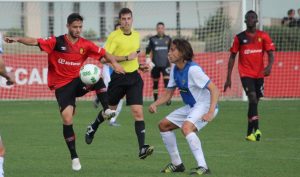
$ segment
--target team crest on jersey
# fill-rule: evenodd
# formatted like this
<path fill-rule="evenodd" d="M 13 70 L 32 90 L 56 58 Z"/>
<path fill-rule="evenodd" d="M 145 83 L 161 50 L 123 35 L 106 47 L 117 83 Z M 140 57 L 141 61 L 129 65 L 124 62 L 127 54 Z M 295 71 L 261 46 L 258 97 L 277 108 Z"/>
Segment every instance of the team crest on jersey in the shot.
<path fill-rule="evenodd" d="M 262 42 L 262 38 L 259 37 L 258 40 L 258 42 Z"/>
<path fill-rule="evenodd" d="M 84 48 L 80 48 L 80 53 L 82 56 L 85 52 Z"/>
<path fill-rule="evenodd" d="M 184 85 L 186 81 L 187 80 L 182 80 L 182 85 Z"/>

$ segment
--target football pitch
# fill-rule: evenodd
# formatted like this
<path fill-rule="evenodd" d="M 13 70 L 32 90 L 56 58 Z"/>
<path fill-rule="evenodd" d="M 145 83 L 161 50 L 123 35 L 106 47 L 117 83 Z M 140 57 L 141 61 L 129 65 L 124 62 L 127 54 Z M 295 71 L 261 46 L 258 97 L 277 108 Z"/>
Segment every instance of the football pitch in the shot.
<path fill-rule="evenodd" d="M 171 111 L 181 106 L 181 102 L 173 102 L 171 106 L 160 106 L 157 114 L 149 114 L 147 110 L 149 102 L 145 103 L 144 109 L 146 125 L 146 143 L 155 146 L 154 154 L 143 161 L 138 158 L 137 141 L 134 128 L 134 122 L 128 107 L 124 107 L 118 119 L 121 127 L 110 127 L 106 121 L 99 128 L 93 143 L 89 145 L 85 144 L 84 139 L 86 127 L 95 117 L 98 111 L 92 107 L 92 103 L 87 101 L 78 101 L 77 106 L 74 127 L 77 138 L 77 149 L 82 165 L 82 170 L 78 172 L 72 171 L 70 158 L 62 134 L 62 125 L 56 101 L 0 101 L 0 132 L 6 147 L 6 153 L 4 167 L 6 177 L 141 177 L 154 177 L 187 176 L 190 168 L 196 167 L 195 161 L 190 151 L 187 143 L 180 131 L 176 131 L 177 141 L 182 159 L 186 168 L 186 172 L 177 174 L 161 174 L 160 171 L 170 160 L 162 141 L 157 126 L 158 122 Z M 201 140 L 207 162 L 212 172 L 211 177 L 298 177 L 300 164 L 300 100 L 273 100 L 260 102 L 259 109 L 261 119 L 260 126 L 263 134 L 261 142 L 245 142 L 247 102 L 235 101 L 220 101 L 219 106 L 219 116 L 198 133 Z"/>

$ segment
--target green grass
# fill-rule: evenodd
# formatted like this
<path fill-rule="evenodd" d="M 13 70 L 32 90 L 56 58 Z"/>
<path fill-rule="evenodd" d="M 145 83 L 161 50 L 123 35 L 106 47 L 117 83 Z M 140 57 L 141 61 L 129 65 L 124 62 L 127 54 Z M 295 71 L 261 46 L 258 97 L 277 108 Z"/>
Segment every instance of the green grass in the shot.
<path fill-rule="evenodd" d="M 57 104 L 53 101 L 0 101 L 0 131 L 6 147 L 6 153 L 4 169 L 7 177 L 127 177 L 151 177 L 188 176 L 188 170 L 196 165 L 195 161 L 181 132 L 177 131 L 178 146 L 187 171 L 181 174 L 160 174 L 159 170 L 169 162 L 169 157 L 162 142 L 157 126 L 158 122 L 171 111 L 181 106 L 180 102 L 173 102 L 171 106 L 160 106 L 158 114 L 150 114 L 146 111 L 149 103 L 145 103 L 146 136 L 146 142 L 155 146 L 154 155 L 144 160 L 138 160 L 137 142 L 134 127 L 134 122 L 130 115 L 130 109 L 125 106 L 118 120 L 122 127 L 109 127 L 106 121 L 98 131 L 92 145 L 86 145 L 84 141 L 84 134 L 87 126 L 94 118 L 97 112 L 92 106 L 91 102 L 78 102 L 74 124 L 75 131 L 77 135 L 77 148 L 83 168 L 80 172 L 72 172 L 68 152 L 62 134 L 62 127 Z M 261 142 L 245 142 L 247 102 L 231 101 L 220 102 L 220 110 L 217 118 L 202 130 L 199 134 L 207 161 L 212 173 L 211 177 L 294 177 L 299 176 L 300 158 L 300 104 L 300 100 L 286 101 L 262 101 L 259 106 L 260 116 L 260 126 L 263 134 Z"/>

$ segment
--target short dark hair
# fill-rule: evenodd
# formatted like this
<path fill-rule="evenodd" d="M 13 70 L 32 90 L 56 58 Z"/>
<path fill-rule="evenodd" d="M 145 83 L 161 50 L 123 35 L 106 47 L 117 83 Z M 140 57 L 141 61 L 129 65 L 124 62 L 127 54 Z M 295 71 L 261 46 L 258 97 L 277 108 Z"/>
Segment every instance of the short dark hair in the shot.
<path fill-rule="evenodd" d="M 174 39 L 172 42 L 172 44 L 174 44 L 179 52 L 181 53 L 184 60 L 188 61 L 192 61 L 192 59 L 194 56 L 193 50 L 190 43 L 187 40 L 179 38 L 178 39 Z"/>
<path fill-rule="evenodd" d="M 156 26 L 157 27 L 160 25 L 165 26 L 163 22 L 158 22 Z"/>
<path fill-rule="evenodd" d="M 126 14 L 131 14 L 132 17 L 132 11 L 128 8 L 122 8 L 119 12 L 119 20 L 121 17 L 121 15 Z"/>
<path fill-rule="evenodd" d="M 296 10 L 292 9 L 289 9 L 287 13 L 287 15 L 293 14 L 291 13 Z"/>
<path fill-rule="evenodd" d="M 83 21 L 83 17 L 78 13 L 73 13 L 69 15 L 67 19 L 67 24 L 71 24 L 75 21 L 79 21 L 77 20 L 82 21 Z"/>
<path fill-rule="evenodd" d="M 247 19 L 248 15 L 252 13 L 256 15 L 256 18 L 258 18 L 258 16 L 256 12 L 252 10 L 249 10 L 245 15 L 245 19 Z"/>

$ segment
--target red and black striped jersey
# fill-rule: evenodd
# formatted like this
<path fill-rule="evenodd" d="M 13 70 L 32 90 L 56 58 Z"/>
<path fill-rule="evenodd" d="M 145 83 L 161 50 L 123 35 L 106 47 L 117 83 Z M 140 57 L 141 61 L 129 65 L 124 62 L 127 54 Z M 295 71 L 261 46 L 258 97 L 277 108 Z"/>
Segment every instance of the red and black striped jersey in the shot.
<path fill-rule="evenodd" d="M 263 69 L 264 71 L 264 63 L 263 58 L 265 50 L 266 51 L 275 50 L 275 47 L 271 39 L 268 34 L 269 33 L 263 32 L 265 31 L 255 30 L 257 31 L 253 34 L 244 31 L 240 33 L 234 37 L 234 41 L 231 48 L 230 47 L 230 52 L 234 53 L 238 53 L 239 51 L 239 59 L 238 66 L 240 77 L 261 78 L 265 77 L 264 76 Z"/>
<path fill-rule="evenodd" d="M 38 38 L 38 44 L 42 51 L 45 51 L 48 55 L 48 85 L 51 90 L 59 88 L 69 83 L 75 78 L 79 77 L 79 72 L 81 67 L 87 58 L 92 58 L 98 60 L 104 56 L 106 52 L 103 48 L 99 47 L 90 41 L 80 37 L 76 43 L 72 44 L 68 39 L 66 35 L 62 35 L 57 37 L 53 36 L 46 39 Z"/>

